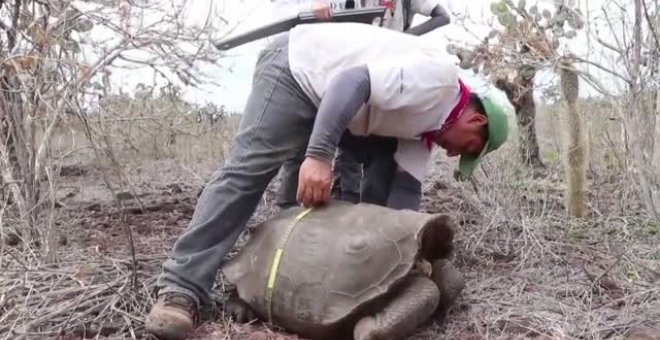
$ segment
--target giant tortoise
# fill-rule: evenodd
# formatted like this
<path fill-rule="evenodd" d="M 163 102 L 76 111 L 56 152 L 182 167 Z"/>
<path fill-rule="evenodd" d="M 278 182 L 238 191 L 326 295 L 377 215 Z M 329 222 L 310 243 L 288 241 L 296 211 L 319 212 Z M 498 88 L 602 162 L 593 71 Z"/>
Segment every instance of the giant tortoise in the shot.
<path fill-rule="evenodd" d="M 452 249 L 454 226 L 448 216 L 404 210 L 396 210 L 364 203 L 354 204 L 335 201 L 310 210 L 297 207 L 285 210 L 255 228 L 254 234 L 237 255 L 225 263 L 222 270 L 226 278 L 236 289 L 225 305 L 226 312 L 241 323 L 257 318 L 304 337 L 314 339 L 402 339 L 435 314 L 443 318 L 463 288 L 462 274 L 447 261 Z"/>

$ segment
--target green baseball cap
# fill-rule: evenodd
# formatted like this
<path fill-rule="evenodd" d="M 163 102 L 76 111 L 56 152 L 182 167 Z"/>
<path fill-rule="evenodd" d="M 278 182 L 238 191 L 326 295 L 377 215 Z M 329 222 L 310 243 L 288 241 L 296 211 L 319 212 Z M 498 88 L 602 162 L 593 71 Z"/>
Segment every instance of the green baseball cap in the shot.
<path fill-rule="evenodd" d="M 459 173 L 461 177 L 466 178 L 471 177 L 474 171 L 485 155 L 497 149 L 506 141 L 509 132 L 508 121 L 507 117 L 502 107 L 496 103 L 493 99 L 486 96 L 480 96 L 488 121 L 488 140 L 479 155 L 467 154 L 461 154 L 459 162 Z"/>

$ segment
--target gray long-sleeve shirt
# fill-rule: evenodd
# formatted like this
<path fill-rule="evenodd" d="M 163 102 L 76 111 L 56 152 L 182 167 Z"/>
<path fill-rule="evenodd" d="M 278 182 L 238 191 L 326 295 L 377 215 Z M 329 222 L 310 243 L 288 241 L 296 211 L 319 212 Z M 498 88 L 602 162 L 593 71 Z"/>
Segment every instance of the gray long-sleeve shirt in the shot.
<path fill-rule="evenodd" d="M 336 148 L 342 135 L 362 105 L 368 101 L 370 94 L 370 80 L 367 66 L 356 66 L 348 69 L 338 74 L 331 82 L 319 108 L 308 146 L 306 155 L 329 161 L 333 160 Z"/>

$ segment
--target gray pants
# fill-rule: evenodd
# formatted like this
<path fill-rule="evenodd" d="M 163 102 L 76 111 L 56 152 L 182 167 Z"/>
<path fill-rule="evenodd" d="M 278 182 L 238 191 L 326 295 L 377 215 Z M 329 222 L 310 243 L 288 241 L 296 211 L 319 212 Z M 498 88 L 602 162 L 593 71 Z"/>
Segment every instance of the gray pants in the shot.
<path fill-rule="evenodd" d="M 344 201 L 355 203 L 362 201 L 362 195 L 363 165 L 346 150 L 340 147 L 335 164 L 335 168 L 336 174 L 334 180 L 334 184 L 332 192 L 333 198 Z"/>
<path fill-rule="evenodd" d="M 174 249 L 163 265 L 163 270 L 157 282 L 161 293 L 178 292 L 191 296 L 198 304 L 209 305 L 212 287 L 218 270 L 226 254 L 231 250 L 256 208 L 267 186 L 286 162 L 302 159 L 313 127 L 317 109 L 305 95 L 290 73 L 288 61 L 288 35 L 283 33 L 259 54 L 254 74 L 252 87 L 240 125 L 225 163 L 212 177 L 201 193 L 189 226 L 174 244 Z M 295 191 L 297 187 L 297 172 L 295 185 L 289 185 L 284 196 L 295 201 Z M 391 180 L 384 179 L 384 187 L 398 187 L 391 184 Z M 406 204 L 410 204 L 410 199 L 402 199 Z M 413 196 L 419 193 L 410 191 Z"/>
<path fill-rule="evenodd" d="M 421 183 L 408 173 L 398 168 L 394 156 L 399 142 L 396 138 L 370 135 L 372 136 L 355 136 L 346 131 L 339 145 L 345 153 L 345 161 L 362 164 L 364 176 L 361 187 L 361 201 L 384 206 L 395 209 L 406 209 L 419 210 L 421 202 Z"/>
<path fill-rule="evenodd" d="M 298 156 L 305 151 L 313 126 L 316 110 L 315 106 L 304 94 L 291 75 L 288 64 L 287 35 L 283 35 L 259 53 L 255 69 L 252 87 L 239 128 L 225 163 L 212 177 L 201 193 L 189 226 L 175 243 L 173 251 L 163 265 L 163 271 L 157 282 L 161 293 L 173 291 L 189 294 L 198 302 L 205 305 L 210 303 L 210 292 L 218 270 L 225 256 L 231 249 L 255 210 L 266 188 L 285 162 Z"/>

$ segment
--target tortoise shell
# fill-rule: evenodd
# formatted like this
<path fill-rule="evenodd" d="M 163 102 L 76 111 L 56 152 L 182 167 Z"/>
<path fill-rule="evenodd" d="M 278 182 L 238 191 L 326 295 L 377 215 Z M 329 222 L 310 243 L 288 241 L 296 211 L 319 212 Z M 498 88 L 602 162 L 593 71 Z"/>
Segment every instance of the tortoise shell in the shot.
<path fill-rule="evenodd" d="M 446 216 L 434 215 L 407 210 L 395 210 L 365 203 L 355 204 L 336 201 L 321 207 L 315 208 L 297 222 L 285 240 L 286 231 L 303 208 L 298 207 L 285 210 L 256 227 L 253 235 L 240 252 L 223 266 L 223 274 L 235 286 L 240 297 L 249 304 L 262 319 L 268 320 L 266 288 L 274 256 L 279 245 L 286 242 L 280 259 L 271 300 L 272 322 L 276 325 L 305 336 L 316 338 L 332 337 L 368 303 L 383 296 L 412 270 L 419 256 L 432 260 L 447 255 L 450 250 L 454 232 Z"/>

